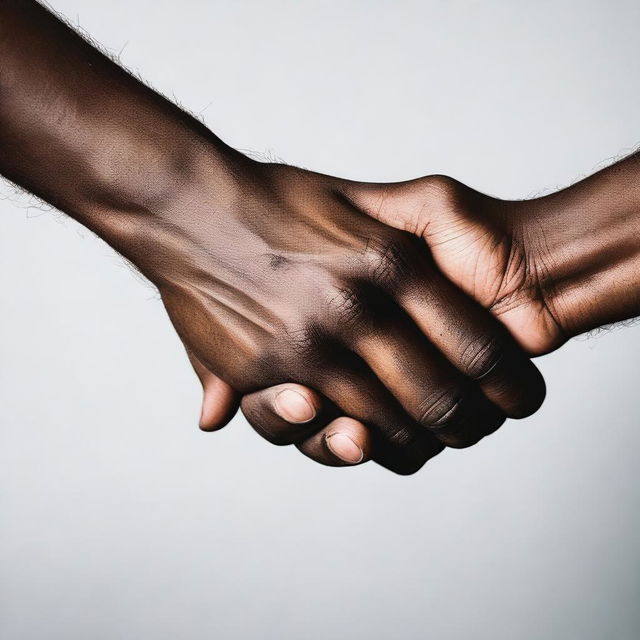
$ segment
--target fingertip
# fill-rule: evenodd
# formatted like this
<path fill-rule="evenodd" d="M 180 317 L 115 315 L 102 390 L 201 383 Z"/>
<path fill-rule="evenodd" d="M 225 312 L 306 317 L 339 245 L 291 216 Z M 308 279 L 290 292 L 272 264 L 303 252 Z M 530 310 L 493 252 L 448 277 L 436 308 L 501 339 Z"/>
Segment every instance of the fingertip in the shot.
<path fill-rule="evenodd" d="M 363 463 L 370 459 L 371 446 L 371 435 L 369 429 L 359 421 L 345 417 L 340 417 L 333 420 L 326 426 L 303 441 L 296 445 L 301 452 L 310 458 L 321 464 L 334 467 L 353 466 Z"/>
<path fill-rule="evenodd" d="M 216 431 L 226 426 L 236 412 L 238 407 L 239 401 L 238 396 L 232 388 L 218 378 L 213 378 L 203 385 L 203 398 L 199 426 L 202 431 L 209 432 Z"/>
<path fill-rule="evenodd" d="M 351 465 L 359 464 L 369 459 L 371 446 L 370 432 L 363 423 L 348 417 L 339 417 L 333 421 L 326 427 L 324 441 L 330 452 L 342 462 Z"/>
<path fill-rule="evenodd" d="M 292 424 L 303 424 L 311 421 L 315 419 L 322 407 L 322 403 L 318 394 L 312 390 L 299 384 L 287 383 L 276 388 L 273 398 L 273 411 L 284 420 Z"/>
<path fill-rule="evenodd" d="M 333 454 L 347 464 L 358 464 L 362 462 L 364 458 L 364 453 L 361 447 L 349 435 L 341 433 L 334 433 L 329 435 L 325 436 L 325 441 L 328 447 Z"/>

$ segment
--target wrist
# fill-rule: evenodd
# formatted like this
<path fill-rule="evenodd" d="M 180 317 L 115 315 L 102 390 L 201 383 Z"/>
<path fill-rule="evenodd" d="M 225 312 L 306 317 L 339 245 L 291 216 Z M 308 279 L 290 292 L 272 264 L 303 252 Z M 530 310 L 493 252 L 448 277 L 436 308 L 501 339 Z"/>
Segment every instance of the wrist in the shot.
<path fill-rule="evenodd" d="M 245 159 L 220 141 L 199 122 L 121 69 L 43 7 L 35 3 L 10 3 L 0 13 L 0 84 L 3 90 L 0 105 L 0 173 L 80 221 L 137 264 L 144 259 L 135 245 L 142 233 L 159 233 L 161 220 L 185 204 L 190 194 L 205 184 L 210 191 L 223 190 L 232 181 L 233 165 Z"/>
<path fill-rule="evenodd" d="M 143 274 L 159 286 L 164 280 L 168 263 L 178 261 L 180 250 L 187 249 L 194 236 L 214 233 L 212 226 L 231 210 L 246 188 L 246 184 L 258 164 L 217 141 L 213 142 L 196 135 L 188 134 L 170 144 L 163 142 L 163 148 L 145 144 L 129 151 L 132 161 L 110 167 L 101 159 L 91 164 L 86 183 L 75 217 L 90 228 L 140 269 Z"/>
<path fill-rule="evenodd" d="M 533 200 L 511 203 L 526 254 L 530 278 L 542 304 L 557 325 L 564 340 L 608 323 L 630 318 L 640 314 L 640 190 L 636 184 L 634 168 L 621 163 L 562 191 Z"/>

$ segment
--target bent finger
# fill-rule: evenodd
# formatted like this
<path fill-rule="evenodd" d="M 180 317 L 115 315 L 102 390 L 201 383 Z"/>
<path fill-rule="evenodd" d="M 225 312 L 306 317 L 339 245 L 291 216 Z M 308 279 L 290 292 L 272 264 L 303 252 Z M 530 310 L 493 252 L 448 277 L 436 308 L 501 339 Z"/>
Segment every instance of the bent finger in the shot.
<path fill-rule="evenodd" d="M 338 407 L 342 415 L 348 415 L 372 429 L 372 458 L 387 469 L 403 475 L 415 473 L 419 469 L 431 458 L 441 452 L 445 446 L 412 419 L 361 358 L 352 352 L 344 350 L 336 360 L 340 364 L 334 369 L 326 368 L 315 386 Z"/>
<path fill-rule="evenodd" d="M 505 415 L 486 398 L 476 383 L 465 376 L 444 357 L 417 327 L 411 318 L 391 300 L 378 296 L 372 301 L 351 303 L 372 310 L 358 313 L 358 323 L 352 322 L 346 334 L 354 350 L 366 363 L 378 379 L 417 423 L 427 428 L 446 445 L 454 447 L 465 447 L 473 445 L 504 422 Z M 358 299 L 358 295 L 353 291 L 349 295 L 352 301 Z"/>
<path fill-rule="evenodd" d="M 192 353 L 187 350 L 188 357 L 202 385 L 203 395 L 199 427 L 202 431 L 217 431 L 226 425 L 236 413 L 240 402 L 240 396 L 233 388 L 206 368 Z"/>
<path fill-rule="evenodd" d="M 294 383 L 285 383 L 246 395 L 242 400 L 241 407 L 246 419 L 256 432 L 271 442 L 278 445 L 296 444 L 301 452 L 319 463 L 333 466 L 354 465 L 372 458 L 382 466 L 398 473 L 413 473 L 434 453 L 430 442 L 423 443 L 418 436 L 421 449 L 410 456 L 408 462 L 401 449 L 389 445 L 383 436 L 375 433 L 361 421 L 340 415 L 340 411 L 333 402 L 310 388 Z"/>
<path fill-rule="evenodd" d="M 346 417 L 338 417 L 326 426 L 303 441 L 296 446 L 302 453 L 320 464 L 331 466 L 352 466 L 364 463 L 371 458 L 372 438 L 369 429 L 359 421 Z"/>
<path fill-rule="evenodd" d="M 328 402 L 312 389 L 296 383 L 284 383 L 245 395 L 241 401 L 241 409 L 250 425 L 262 436 L 274 444 L 285 445 L 301 442 L 313 432 L 325 426 L 336 414 L 332 415 L 332 408 Z"/>
<path fill-rule="evenodd" d="M 395 297 L 421 330 L 455 367 L 466 376 L 477 383 L 489 400 L 496 404 L 508 417 L 517 418 L 529 416 L 539 408 L 545 398 L 545 387 L 544 380 L 538 369 L 501 324 L 483 308 L 441 275 L 422 257 L 423 265 L 416 273 L 416 277 L 398 292 Z"/>

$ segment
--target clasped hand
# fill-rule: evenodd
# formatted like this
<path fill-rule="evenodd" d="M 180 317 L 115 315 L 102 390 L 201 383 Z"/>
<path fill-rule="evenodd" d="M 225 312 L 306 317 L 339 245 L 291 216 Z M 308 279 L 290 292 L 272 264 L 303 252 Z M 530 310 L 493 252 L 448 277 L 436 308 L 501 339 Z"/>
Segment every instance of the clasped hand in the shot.
<path fill-rule="evenodd" d="M 258 432 L 277 444 L 294 444 L 320 462 L 335 464 L 372 459 L 398 473 L 412 473 L 445 447 L 468 447 L 495 430 L 509 417 L 522 418 L 537 410 L 545 396 L 544 381 L 524 350 L 546 351 L 557 338 L 557 329 L 538 300 L 527 293 L 532 275 L 526 254 L 518 255 L 518 221 L 483 196 L 450 179 L 434 176 L 395 185 L 353 183 L 286 166 L 243 161 L 224 190 L 203 183 L 184 191 L 177 208 L 155 226 L 153 262 L 137 264 L 157 284 L 167 310 L 206 389 L 202 428 L 215 429 L 234 412 L 236 394 L 244 394 L 243 411 Z M 144 246 L 145 236 L 132 230 L 129 242 Z M 499 307 L 509 299 L 508 309 Z"/>

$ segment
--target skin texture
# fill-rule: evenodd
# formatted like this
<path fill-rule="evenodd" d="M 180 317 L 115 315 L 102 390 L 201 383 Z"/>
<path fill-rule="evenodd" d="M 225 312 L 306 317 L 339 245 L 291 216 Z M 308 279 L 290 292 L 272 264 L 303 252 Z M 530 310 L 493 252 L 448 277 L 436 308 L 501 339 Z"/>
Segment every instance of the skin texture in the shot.
<path fill-rule="evenodd" d="M 388 225 L 410 232 L 423 240 L 441 272 L 500 320 L 524 349 L 533 356 L 553 351 L 571 337 L 606 324 L 640 315 L 640 220 L 639 157 L 635 155 L 564 190 L 535 200 L 508 202 L 486 196 L 450 178 L 430 177 L 393 185 L 356 186 L 350 192 L 367 213 Z M 307 433 L 274 406 L 270 389 L 243 397 L 242 404 L 245 414 L 259 431 L 283 434 L 312 458 L 327 463 L 306 443 Z M 350 424 L 351 437 L 364 448 L 369 434 L 365 424 Z M 312 390 L 296 385 L 297 394 L 312 397 L 321 416 L 322 404 Z M 213 404 L 217 399 L 211 387 L 204 383 L 204 397 Z M 222 424 L 211 421 L 202 425 L 206 429 L 218 428 Z M 364 187 L 365 198 L 357 194 Z M 333 464 L 345 462 L 336 457 Z M 316 421 L 322 431 L 323 420 Z"/>
<path fill-rule="evenodd" d="M 525 352 L 542 353 L 565 340 L 559 300 L 549 294 L 556 283 L 548 265 L 554 242 L 525 224 L 509 205 L 485 197 L 447 178 L 435 176 L 397 185 L 355 183 L 282 165 L 256 163 L 229 148 L 203 126 L 120 69 L 35 2 L 0 1 L 0 173 L 78 219 L 124 255 L 158 287 L 168 313 L 207 391 L 200 424 L 207 429 L 222 423 L 234 413 L 239 394 L 244 394 L 243 411 L 260 433 L 278 444 L 294 443 L 319 462 L 356 464 L 370 457 L 397 473 L 412 473 L 446 446 L 467 447 L 498 428 L 507 417 L 525 417 L 537 409 L 545 396 L 543 380 Z M 570 280 L 580 260 L 571 254 L 563 264 Z"/>
<path fill-rule="evenodd" d="M 397 472 L 410 472 L 445 445 L 468 446 L 499 426 L 507 415 L 521 418 L 537 409 L 545 391 L 539 374 L 501 325 L 442 276 L 409 235 L 380 224 L 343 196 L 342 188 L 354 196 L 362 187 L 284 166 L 260 165 L 252 170 L 250 196 L 242 194 L 242 209 L 233 207 L 212 219 L 205 213 L 192 228 L 193 212 L 183 221 L 178 210 L 171 213 L 170 234 L 153 236 L 153 250 L 144 250 L 147 223 L 120 243 L 138 248 L 137 265 L 156 282 L 173 323 L 185 344 L 203 366 L 246 394 L 266 384 L 297 380 L 321 392 L 339 410 L 372 427 L 376 458 Z M 262 434 L 281 444 L 289 443 L 287 437 L 263 429 Z M 230 252 L 227 237 L 238 241 Z M 149 265 L 140 256 L 153 256 Z M 206 190 L 198 189 L 200 203 Z M 174 235 L 177 220 L 180 236 Z M 317 425 L 306 423 L 310 431 Z"/>
<path fill-rule="evenodd" d="M 367 211 L 379 201 L 375 188 L 285 166 L 255 163 L 226 146 L 207 129 L 119 68 L 36 3 L 14 1 L 0 3 L 0 147 L 0 171 L 7 177 L 65 211 L 96 232 L 140 269 L 158 288 L 170 318 L 200 372 L 228 399 L 233 395 L 207 371 L 243 394 L 295 380 L 322 393 L 323 418 L 346 414 L 370 427 L 372 457 L 397 473 L 412 473 L 446 445 L 467 447 L 497 428 L 507 416 L 524 417 L 537 409 L 544 396 L 544 383 L 536 369 L 502 325 L 442 275 L 413 235 L 375 220 Z M 351 463 L 363 457 L 342 437 L 321 440 L 326 452 L 339 450 Z M 224 420 L 233 410 L 205 402 L 203 421 Z M 316 419 L 306 422 L 312 442 L 318 443 Z M 289 442 L 287 434 L 262 433 L 281 443 Z"/>

